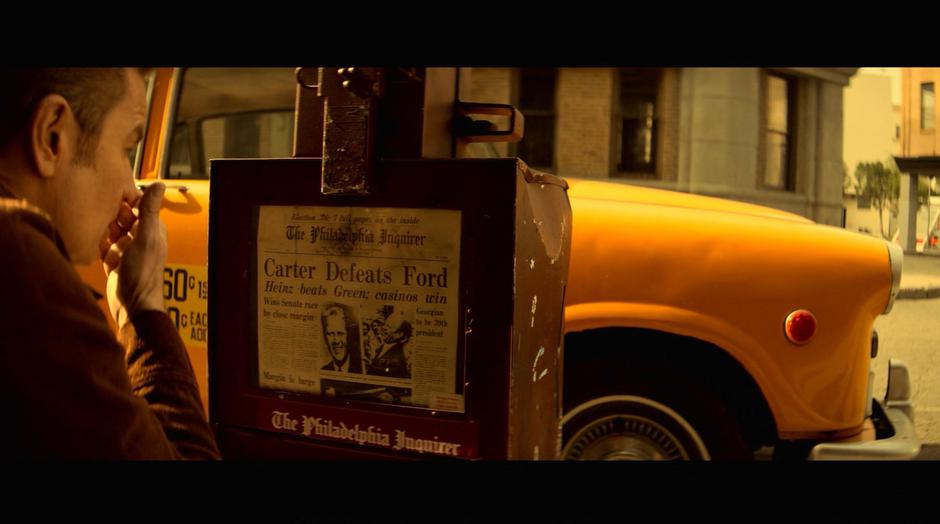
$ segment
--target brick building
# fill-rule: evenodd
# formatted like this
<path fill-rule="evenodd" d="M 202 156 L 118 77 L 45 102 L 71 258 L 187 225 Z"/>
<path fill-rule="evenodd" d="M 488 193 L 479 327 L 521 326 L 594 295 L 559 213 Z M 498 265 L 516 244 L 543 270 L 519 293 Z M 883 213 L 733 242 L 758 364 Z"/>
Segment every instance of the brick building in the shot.
<path fill-rule="evenodd" d="M 468 92 L 461 95 L 462 100 L 514 104 L 526 117 L 525 139 L 518 144 L 497 144 L 499 154 L 517 155 L 533 166 L 562 176 L 596 178 L 730 198 L 788 210 L 826 224 L 841 225 L 843 217 L 842 182 L 843 89 L 856 68 L 472 68 Z"/>

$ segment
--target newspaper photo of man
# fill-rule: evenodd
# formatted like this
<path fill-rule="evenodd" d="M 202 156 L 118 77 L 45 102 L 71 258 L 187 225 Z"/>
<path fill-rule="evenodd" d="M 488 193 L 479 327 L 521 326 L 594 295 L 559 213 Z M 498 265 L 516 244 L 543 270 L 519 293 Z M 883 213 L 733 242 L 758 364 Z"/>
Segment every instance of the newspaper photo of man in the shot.
<path fill-rule="evenodd" d="M 335 371 L 362 374 L 362 366 L 358 327 L 358 321 L 352 309 L 344 304 L 334 303 L 325 304 L 321 317 L 325 347 L 326 347 L 332 360 L 320 369 L 326 371 Z"/>
<path fill-rule="evenodd" d="M 366 339 L 366 374 L 371 375 L 401 378 L 411 378 L 410 344 L 413 334 L 413 328 L 411 323 L 401 318 L 402 313 L 396 314 L 394 306 L 386 305 L 377 309 L 376 316 L 366 323 L 364 327 Z"/>

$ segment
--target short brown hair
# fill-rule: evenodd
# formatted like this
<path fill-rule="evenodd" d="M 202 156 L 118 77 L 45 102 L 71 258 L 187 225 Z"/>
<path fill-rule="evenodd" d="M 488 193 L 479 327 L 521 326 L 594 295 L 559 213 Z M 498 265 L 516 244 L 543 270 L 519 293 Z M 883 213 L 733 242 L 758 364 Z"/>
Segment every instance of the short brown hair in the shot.
<path fill-rule="evenodd" d="M 78 162 L 86 164 L 92 161 L 105 115 L 126 93 L 128 80 L 123 68 L 23 68 L 11 69 L 5 68 L 0 70 L 0 148 L 5 148 L 15 141 L 23 137 L 40 101 L 48 95 L 58 94 L 67 100 L 82 131 L 76 153 Z"/>

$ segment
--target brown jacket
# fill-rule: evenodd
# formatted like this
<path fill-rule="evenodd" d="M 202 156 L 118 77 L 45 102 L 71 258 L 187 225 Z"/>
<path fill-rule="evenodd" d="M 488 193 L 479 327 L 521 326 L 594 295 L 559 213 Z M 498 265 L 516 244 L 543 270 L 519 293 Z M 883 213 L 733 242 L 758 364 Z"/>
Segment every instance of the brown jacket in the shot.
<path fill-rule="evenodd" d="M 150 310 L 134 316 L 121 335 L 128 343 L 128 352 L 119 344 L 91 294 L 71 264 L 63 244 L 50 221 L 41 212 L 20 201 L 0 198 L 0 404 L 3 430 L 0 434 L 0 455 L 10 459 L 219 459 L 219 452 L 204 413 L 194 375 L 184 346 L 167 314 Z"/>

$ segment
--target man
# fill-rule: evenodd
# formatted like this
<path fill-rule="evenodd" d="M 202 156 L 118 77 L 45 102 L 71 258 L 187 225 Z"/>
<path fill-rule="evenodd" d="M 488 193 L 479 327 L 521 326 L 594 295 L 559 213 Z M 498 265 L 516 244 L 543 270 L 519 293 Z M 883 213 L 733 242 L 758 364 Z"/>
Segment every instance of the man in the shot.
<path fill-rule="evenodd" d="M 394 311 L 394 306 L 388 305 L 383 305 L 376 310 L 376 317 L 367 323 L 364 330 L 366 339 L 364 343 L 364 360 L 367 369 L 371 365 L 371 361 L 381 350 L 387 330 L 386 322 L 390 316 Z"/>
<path fill-rule="evenodd" d="M 410 364 L 405 353 L 405 347 L 412 337 L 412 325 L 406 321 L 402 321 L 399 326 L 393 333 L 389 333 L 388 323 L 383 323 L 379 329 L 382 345 L 373 357 L 367 370 L 367 374 L 400 378 L 410 378 Z"/>
<path fill-rule="evenodd" d="M 331 356 L 332 360 L 321 368 L 323 370 L 356 373 L 362 373 L 361 360 L 358 353 L 358 337 L 350 337 L 350 332 L 356 333 L 355 329 L 350 330 L 347 323 L 347 315 L 343 307 L 337 304 L 326 306 L 321 316 L 325 342 Z M 348 351 L 351 345 L 354 351 Z"/>
<path fill-rule="evenodd" d="M 163 307 L 161 286 L 167 239 L 158 218 L 164 187 L 154 183 L 142 194 L 136 189 L 128 158 L 143 135 L 147 109 L 143 74 L 135 69 L 33 69 L 0 71 L 0 302 L 0 403 L 5 420 L 1 453 L 18 458 L 140 459 L 218 459 L 220 454 L 203 412 L 195 379 L 184 345 Z M 119 344 L 72 264 L 84 264 L 102 258 L 108 277 L 107 298 L 125 347 Z"/>

